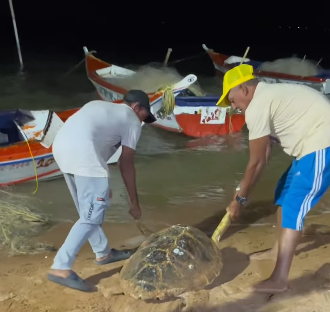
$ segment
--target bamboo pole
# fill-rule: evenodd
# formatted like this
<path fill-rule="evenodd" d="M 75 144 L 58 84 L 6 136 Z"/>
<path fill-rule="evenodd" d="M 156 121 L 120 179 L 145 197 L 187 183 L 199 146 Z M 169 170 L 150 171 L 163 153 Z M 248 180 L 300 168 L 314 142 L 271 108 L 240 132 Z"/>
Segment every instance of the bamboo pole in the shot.
<path fill-rule="evenodd" d="M 323 56 L 318 62 L 316 65 L 316 67 L 320 64 L 323 58 Z"/>
<path fill-rule="evenodd" d="M 244 61 L 249 51 L 250 47 L 248 46 L 244 54 L 240 64 L 241 65 Z"/>
<path fill-rule="evenodd" d="M 20 64 L 20 71 L 23 71 L 24 65 L 23 66 L 23 61 L 21 51 L 19 39 L 18 34 L 15 17 L 15 13 L 14 12 L 12 0 L 9 0 L 9 5 L 10 7 L 13 24 L 15 35 L 16 42 L 17 48 Z"/>
<path fill-rule="evenodd" d="M 163 66 L 167 66 L 168 61 L 171 53 L 172 51 L 171 47 L 170 49 L 169 47 L 164 61 Z"/>

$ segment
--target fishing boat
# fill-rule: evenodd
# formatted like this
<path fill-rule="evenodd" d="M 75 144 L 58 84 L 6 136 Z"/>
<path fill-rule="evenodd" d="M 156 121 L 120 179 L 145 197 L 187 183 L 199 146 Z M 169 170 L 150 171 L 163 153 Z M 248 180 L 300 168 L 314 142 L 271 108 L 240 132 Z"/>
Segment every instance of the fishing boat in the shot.
<path fill-rule="evenodd" d="M 154 97 L 158 93 L 148 93 L 152 103 L 152 110 L 157 120 L 151 125 L 172 132 L 182 133 L 190 137 L 203 137 L 213 135 L 222 135 L 241 130 L 245 122 L 244 116 L 237 114 L 229 114 L 227 109 L 216 106 L 220 96 L 197 96 L 195 89 L 186 87 L 184 88 L 173 88 L 173 93 L 175 97 L 175 104 L 171 112 L 164 113 L 164 99 L 157 101 L 153 101 Z M 96 51 L 89 52 L 86 46 L 84 47 L 86 71 L 89 79 L 96 89 L 98 95 L 102 100 L 111 101 L 122 99 L 124 94 L 128 91 L 123 87 L 125 78 L 130 79 L 138 73 L 126 68 L 111 64 L 97 58 L 92 54 Z"/>
<path fill-rule="evenodd" d="M 17 110 L 0 111 L 0 186 L 20 183 L 38 178 L 40 180 L 53 178 L 62 175 L 53 157 L 51 148 L 48 143 L 39 144 L 44 140 L 49 139 L 49 135 L 66 120 L 70 116 L 77 110 L 69 110 L 62 113 L 63 121 L 58 115 L 53 112 L 48 110 L 32 111 L 15 109 Z"/>
<path fill-rule="evenodd" d="M 244 58 L 237 56 L 230 56 L 215 52 L 204 44 L 203 43 L 202 48 L 207 52 L 213 63 L 215 68 L 216 74 L 222 78 L 225 73 L 232 68 L 242 63 L 251 65 L 254 69 L 254 75 L 259 79 L 268 83 L 286 83 L 301 84 L 306 85 L 315 89 L 321 92 L 326 95 L 330 94 L 330 70 L 318 70 L 317 75 L 309 76 L 303 76 L 290 74 L 279 72 L 261 70 L 263 62 L 255 61 L 248 58 Z"/>

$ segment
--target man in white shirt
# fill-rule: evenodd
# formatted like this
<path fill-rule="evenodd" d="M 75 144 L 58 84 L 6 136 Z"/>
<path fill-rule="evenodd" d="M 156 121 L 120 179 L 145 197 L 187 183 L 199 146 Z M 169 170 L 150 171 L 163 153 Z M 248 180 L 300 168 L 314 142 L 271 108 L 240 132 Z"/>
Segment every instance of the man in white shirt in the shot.
<path fill-rule="evenodd" d="M 328 189 L 330 184 L 330 101 L 319 92 L 307 86 L 281 83 L 269 84 L 255 80 L 252 66 L 244 64 L 233 68 L 224 75 L 224 92 L 218 104 L 222 106 L 231 106 L 235 109 L 240 109 L 245 115 L 246 122 L 249 132 L 249 139 L 250 159 L 235 198 L 229 206 L 228 209 L 232 219 L 238 217 L 242 208 L 246 203 L 248 195 L 256 182 L 270 155 L 270 139 L 274 138 L 281 146 L 286 153 L 294 158 L 292 163 L 279 180 L 275 192 L 275 203 L 278 207 L 278 224 L 279 236 L 274 248 L 270 251 L 251 256 L 251 259 L 259 260 L 271 257 L 277 258 L 274 270 L 270 278 L 253 287 L 254 291 L 272 293 L 281 292 L 287 290 L 289 272 L 295 251 L 301 237 L 306 215 L 317 204 Z"/>
<path fill-rule="evenodd" d="M 139 219 L 141 215 L 136 187 L 134 160 L 135 149 L 141 133 L 141 122 L 151 123 L 157 120 L 150 111 L 149 95 L 140 90 L 131 90 L 123 97 L 124 103 L 118 104 L 99 100 L 89 102 L 68 119 L 56 135 L 53 145 L 53 154 L 56 161 L 63 174 L 78 211 L 80 218 L 74 225 L 64 243 L 55 257 L 53 265 L 48 275 L 49 280 L 64 286 L 83 291 L 92 291 L 96 288 L 82 279 L 71 269 L 76 256 L 84 243 L 88 240 L 96 256 L 95 264 L 102 265 L 129 258 L 131 254 L 128 252 L 111 249 L 101 226 L 104 220 L 106 211 L 110 204 L 110 175 L 107 162 L 122 144 L 122 152 L 119 162 L 119 167 L 128 192 L 131 207 L 129 212 L 135 219 Z"/>

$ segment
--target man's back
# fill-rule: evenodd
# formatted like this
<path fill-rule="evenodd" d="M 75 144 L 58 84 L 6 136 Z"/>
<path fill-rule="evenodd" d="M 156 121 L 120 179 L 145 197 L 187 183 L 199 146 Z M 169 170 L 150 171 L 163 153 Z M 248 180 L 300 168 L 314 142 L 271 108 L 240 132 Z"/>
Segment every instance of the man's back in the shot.
<path fill-rule="evenodd" d="M 62 172 L 85 176 L 100 177 L 104 177 L 108 176 L 107 162 L 121 144 L 129 147 L 135 150 L 141 131 L 141 123 L 132 109 L 127 104 L 118 104 L 101 101 L 91 101 L 82 107 L 79 111 L 69 118 L 57 134 L 53 144 L 53 151 L 54 157 Z"/>
<path fill-rule="evenodd" d="M 299 158 L 314 151 L 330 146 L 330 103 L 328 99 L 319 92 L 311 88 L 302 85 L 286 84 L 268 84 L 261 82 L 258 85 L 253 98 L 246 111 L 246 121 L 250 131 L 250 140 L 259 133 L 264 126 L 260 120 L 269 120 L 270 133 L 279 139 L 281 145 L 286 153 L 295 157 Z M 249 124 L 252 125 L 250 130 Z"/>

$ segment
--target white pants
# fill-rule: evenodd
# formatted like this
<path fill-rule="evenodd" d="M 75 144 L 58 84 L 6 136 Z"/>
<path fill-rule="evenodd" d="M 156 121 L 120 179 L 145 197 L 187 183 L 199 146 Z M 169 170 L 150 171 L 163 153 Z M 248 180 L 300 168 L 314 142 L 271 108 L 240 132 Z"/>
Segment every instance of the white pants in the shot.
<path fill-rule="evenodd" d="M 110 249 L 108 242 L 101 225 L 104 221 L 106 211 L 110 204 L 109 193 L 110 191 L 109 178 L 86 177 L 69 174 L 63 174 L 78 211 L 80 218 L 74 225 L 68 235 L 64 243 L 55 257 L 52 269 L 70 270 L 75 260 L 77 254 L 80 250 L 84 243 L 88 240 L 97 258 L 104 257 L 110 253 Z"/>

